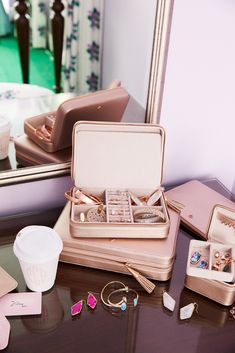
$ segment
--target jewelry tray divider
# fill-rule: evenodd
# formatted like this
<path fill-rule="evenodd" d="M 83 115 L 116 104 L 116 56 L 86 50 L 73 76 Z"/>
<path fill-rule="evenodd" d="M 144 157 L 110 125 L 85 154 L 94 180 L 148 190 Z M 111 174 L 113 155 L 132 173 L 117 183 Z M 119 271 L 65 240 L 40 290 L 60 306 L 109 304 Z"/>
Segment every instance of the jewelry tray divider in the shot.
<path fill-rule="evenodd" d="M 190 242 L 186 274 L 187 272 L 187 276 L 194 276 L 212 280 L 227 282 L 234 282 L 235 278 L 235 211 L 226 207 L 217 204 L 213 209 L 207 232 L 209 241 L 205 242 L 206 241 L 191 240 Z M 208 264 L 207 268 L 199 268 L 200 261 L 203 260 L 205 249 L 208 249 L 207 258 Z M 197 254 L 200 254 L 200 258 L 196 261 Z M 195 260 L 195 263 L 191 263 Z"/>

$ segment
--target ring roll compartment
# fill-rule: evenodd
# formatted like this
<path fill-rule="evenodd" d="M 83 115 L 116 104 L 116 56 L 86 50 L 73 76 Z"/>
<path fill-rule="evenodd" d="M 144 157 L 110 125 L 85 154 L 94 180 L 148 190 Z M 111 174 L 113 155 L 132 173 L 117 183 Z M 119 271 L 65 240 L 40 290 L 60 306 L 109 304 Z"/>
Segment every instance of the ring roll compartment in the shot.
<path fill-rule="evenodd" d="M 105 191 L 106 199 L 106 217 L 107 223 L 133 223 L 133 215 L 131 206 L 131 202 L 130 195 L 128 191 L 129 190 L 121 190 L 109 189 Z"/>

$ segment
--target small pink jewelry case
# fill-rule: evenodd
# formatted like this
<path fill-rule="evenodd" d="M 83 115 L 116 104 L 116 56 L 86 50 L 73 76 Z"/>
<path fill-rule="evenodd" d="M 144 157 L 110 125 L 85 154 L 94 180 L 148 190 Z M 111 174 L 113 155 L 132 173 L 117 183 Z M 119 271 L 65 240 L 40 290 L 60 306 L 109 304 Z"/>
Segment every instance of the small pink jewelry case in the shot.
<path fill-rule="evenodd" d="M 174 209 L 181 210 L 181 214 L 180 215 L 182 224 L 197 234 L 205 240 L 207 240 L 209 233 L 214 228 L 210 228 L 212 218 L 218 207 L 221 208 L 221 212 L 223 215 L 223 210 L 230 209 L 230 212 L 235 212 L 235 204 L 230 200 L 207 186 L 196 180 L 193 180 L 172 189 L 166 193 L 167 201 L 169 206 Z M 186 274 L 185 279 L 185 287 L 208 298 L 226 306 L 232 305 L 235 300 L 235 281 L 228 282 L 193 276 Z M 234 246 L 234 230 L 226 228 L 225 232 L 221 232 L 223 238 L 219 238 L 212 236 L 214 244 L 221 242 L 227 244 L 230 248 L 230 245 Z M 233 235 L 229 233 L 233 231 Z M 224 227 L 220 225 L 218 227 Z"/>
<path fill-rule="evenodd" d="M 235 210 L 220 205 L 216 205 L 213 210 L 208 229 L 207 236 L 209 241 L 205 242 L 204 241 L 192 240 L 190 243 L 189 254 L 185 282 L 186 287 L 203 295 L 224 305 L 232 305 L 235 299 L 235 244 Z M 203 256 L 203 251 L 206 251 L 208 258 L 208 269 L 192 268 L 197 266 L 191 265 L 190 260 L 194 252 L 203 248 L 202 255 Z"/>
<path fill-rule="evenodd" d="M 57 111 L 55 111 L 28 118 L 24 121 L 24 131 L 27 136 L 44 150 L 51 153 L 67 148 L 71 147 L 72 143 L 72 132 L 74 124 L 79 120 L 102 121 L 112 121 L 117 122 L 121 121 L 125 109 L 129 100 L 129 95 L 123 87 L 114 87 L 70 99 L 64 102 L 58 107 Z"/>
<path fill-rule="evenodd" d="M 71 200 L 71 208 L 70 229 L 71 235 L 75 237 L 124 238 L 167 238 L 170 226 L 169 215 L 161 185 L 162 177 L 165 136 L 163 128 L 158 125 L 91 122 L 82 121 L 75 124 L 73 131 L 73 152 L 71 170 L 75 186 L 72 192 L 73 200 L 78 189 L 84 193 L 100 199 L 106 209 L 106 220 L 102 222 L 94 221 L 81 221 L 81 213 L 86 214 L 91 210 L 97 211 L 97 205 L 77 204 Z M 122 223 L 117 221 L 109 222 L 108 213 L 108 207 L 105 201 L 110 194 L 111 190 L 124 190 L 123 194 L 130 192 L 137 197 L 149 196 L 155 192 L 159 192 L 159 205 L 151 208 L 153 212 L 161 211 L 163 218 L 152 223 L 135 223 L 131 215 L 128 220 L 124 219 Z M 134 206 L 129 204 L 129 209 L 134 214 L 142 210 L 145 206 Z"/>

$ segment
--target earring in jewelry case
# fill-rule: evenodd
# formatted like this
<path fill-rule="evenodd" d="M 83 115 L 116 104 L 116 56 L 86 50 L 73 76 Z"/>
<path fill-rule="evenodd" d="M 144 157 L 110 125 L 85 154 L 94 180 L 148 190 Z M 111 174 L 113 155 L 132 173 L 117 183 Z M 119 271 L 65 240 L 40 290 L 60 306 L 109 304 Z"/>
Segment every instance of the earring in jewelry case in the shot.
<path fill-rule="evenodd" d="M 226 282 L 232 282 L 235 278 L 235 265 L 234 267 L 235 259 L 235 210 L 229 209 L 223 206 L 216 205 L 213 210 L 207 234 L 208 241 L 191 240 L 190 242 L 186 272 L 188 276 L 198 277 Z"/>

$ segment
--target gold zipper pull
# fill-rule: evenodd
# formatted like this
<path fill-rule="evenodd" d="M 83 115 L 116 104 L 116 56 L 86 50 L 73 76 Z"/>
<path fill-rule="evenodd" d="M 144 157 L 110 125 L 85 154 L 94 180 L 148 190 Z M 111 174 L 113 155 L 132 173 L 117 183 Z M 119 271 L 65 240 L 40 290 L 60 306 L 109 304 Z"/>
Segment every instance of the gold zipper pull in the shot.
<path fill-rule="evenodd" d="M 152 282 L 142 275 L 137 271 L 132 268 L 127 264 L 125 264 L 125 266 L 128 270 L 139 283 L 149 294 L 152 293 L 156 286 Z"/>

